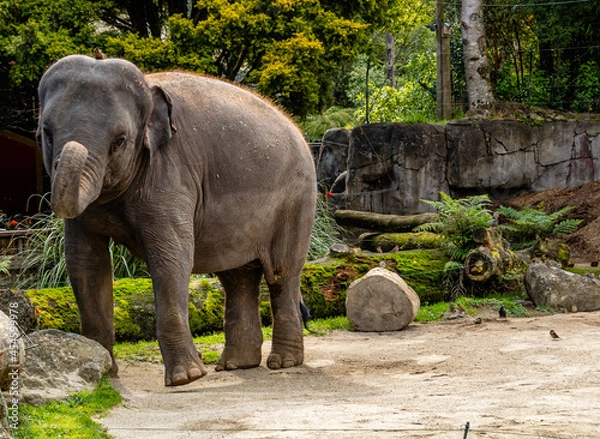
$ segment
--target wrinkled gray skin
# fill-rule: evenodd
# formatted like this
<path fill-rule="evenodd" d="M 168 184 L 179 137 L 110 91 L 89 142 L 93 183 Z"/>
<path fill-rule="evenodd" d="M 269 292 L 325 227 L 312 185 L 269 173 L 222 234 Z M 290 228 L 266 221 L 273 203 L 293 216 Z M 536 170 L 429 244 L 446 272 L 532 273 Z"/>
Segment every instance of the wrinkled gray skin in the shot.
<path fill-rule="evenodd" d="M 266 365 L 274 369 L 300 365 L 303 360 L 302 323 L 300 313 L 300 275 L 307 253 L 314 216 L 316 180 L 312 156 L 299 130 L 279 111 L 250 92 L 218 80 L 185 73 L 159 73 L 144 76 L 132 63 L 117 59 L 97 60 L 82 56 L 69 56 L 58 61 L 44 75 L 39 86 L 41 109 L 38 133 L 46 168 L 52 179 L 52 209 L 65 220 L 67 267 L 80 312 L 83 334 L 96 340 L 112 352 L 114 338 L 112 278 L 108 245 L 109 237 L 122 244 L 147 263 L 153 280 L 157 319 L 157 335 L 165 366 L 165 385 L 184 385 L 207 374 L 193 344 L 188 323 L 188 286 L 190 273 L 217 273 L 226 291 L 225 329 L 226 345 L 215 369 L 226 370 L 259 366 L 262 341 L 259 312 L 259 284 L 263 275 L 269 287 L 273 317 L 273 343 Z M 118 370 L 113 358 L 113 374 Z"/>

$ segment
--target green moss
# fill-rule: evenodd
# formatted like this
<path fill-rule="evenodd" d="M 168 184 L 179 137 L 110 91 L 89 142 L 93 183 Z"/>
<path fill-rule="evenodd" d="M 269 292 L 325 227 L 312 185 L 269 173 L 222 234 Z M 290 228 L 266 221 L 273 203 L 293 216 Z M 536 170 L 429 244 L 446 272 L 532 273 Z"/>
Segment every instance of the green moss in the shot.
<path fill-rule="evenodd" d="M 394 272 L 400 274 L 409 286 L 413 288 L 422 301 L 436 302 L 444 299 L 443 283 L 444 271 L 444 264 L 448 261 L 440 250 L 413 250 L 386 254 L 374 254 L 366 253 L 354 254 L 346 259 L 339 258 L 316 264 L 314 263 L 306 265 L 301 278 L 301 287 L 304 300 L 314 318 L 325 318 L 335 316 L 345 315 L 345 300 L 347 290 L 351 282 L 363 276 L 371 269 L 382 265 Z"/>
<path fill-rule="evenodd" d="M 306 264 L 301 276 L 301 289 L 304 301 L 307 306 L 310 310 L 313 317 L 318 318 L 323 318 L 342 315 L 345 315 L 345 295 L 348 285 L 357 275 L 357 271 L 350 271 L 346 268 L 349 264 L 341 260 L 337 260 L 333 263 L 321 264 Z"/>
<path fill-rule="evenodd" d="M 80 320 L 75 298 L 71 287 L 63 287 L 61 288 L 53 288 L 34 290 L 28 290 L 27 295 L 35 306 L 38 312 L 38 325 L 39 329 L 59 329 L 69 332 L 79 332 L 80 326 Z"/>
<path fill-rule="evenodd" d="M 303 298 L 314 318 L 325 318 L 345 315 L 346 292 L 351 282 L 364 275 L 372 268 L 383 265 L 389 269 L 400 274 L 417 293 L 423 301 L 434 302 L 443 299 L 443 266 L 446 260 L 441 252 L 433 250 L 414 250 L 388 254 L 373 254 L 363 253 L 306 265 L 301 276 L 301 287 Z M 155 338 L 155 309 L 152 283 L 151 279 L 121 279 L 113 283 L 114 296 L 115 334 L 117 341 L 151 340 Z M 188 307 L 190 328 L 194 336 L 222 330 L 224 306 L 224 293 L 221 285 L 216 278 L 193 278 L 190 287 L 190 302 Z M 71 332 L 79 332 L 80 322 L 75 299 L 71 287 L 55 289 L 31 290 L 27 293 L 39 311 L 39 329 L 55 328 Z M 266 290 L 260 305 L 260 314 L 264 326 L 271 323 L 271 311 Z"/>
<path fill-rule="evenodd" d="M 440 250 L 414 250 L 388 254 L 384 254 L 370 257 L 377 263 L 384 262 L 387 267 L 398 273 L 419 296 L 422 302 L 428 302 L 432 303 L 444 300 L 444 296 L 443 281 L 445 273 L 444 266 L 448 259 Z"/>

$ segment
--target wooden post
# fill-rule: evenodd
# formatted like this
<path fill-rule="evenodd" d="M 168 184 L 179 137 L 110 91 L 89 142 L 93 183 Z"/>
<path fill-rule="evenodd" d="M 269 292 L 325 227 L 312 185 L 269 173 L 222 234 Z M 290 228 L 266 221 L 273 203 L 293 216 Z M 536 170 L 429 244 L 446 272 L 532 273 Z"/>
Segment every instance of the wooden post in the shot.
<path fill-rule="evenodd" d="M 450 68 L 450 28 L 445 24 L 444 17 L 444 6 L 443 1 L 439 0 L 436 3 L 436 58 L 437 66 L 436 75 L 437 79 L 436 96 L 436 114 L 438 119 L 451 119 L 451 91 Z"/>

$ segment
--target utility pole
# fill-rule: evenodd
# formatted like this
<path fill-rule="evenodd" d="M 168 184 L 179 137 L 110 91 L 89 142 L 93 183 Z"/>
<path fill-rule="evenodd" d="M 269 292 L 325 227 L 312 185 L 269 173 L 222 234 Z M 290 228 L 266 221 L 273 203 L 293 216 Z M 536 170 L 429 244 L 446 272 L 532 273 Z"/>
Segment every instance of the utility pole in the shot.
<path fill-rule="evenodd" d="M 450 67 L 450 27 L 444 22 L 444 7 L 443 0 L 436 0 L 436 58 L 437 68 L 436 75 L 437 79 L 436 96 L 436 115 L 439 120 L 450 119 L 452 111 L 451 104 L 451 90 Z"/>

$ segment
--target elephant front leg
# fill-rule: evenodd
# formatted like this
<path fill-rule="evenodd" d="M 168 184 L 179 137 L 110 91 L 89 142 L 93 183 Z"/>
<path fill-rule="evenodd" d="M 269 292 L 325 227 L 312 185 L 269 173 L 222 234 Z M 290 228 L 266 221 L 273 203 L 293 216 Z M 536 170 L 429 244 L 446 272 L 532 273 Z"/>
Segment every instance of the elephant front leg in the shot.
<path fill-rule="evenodd" d="M 76 220 L 65 220 L 65 253 L 67 268 L 78 306 L 81 323 L 81 334 L 98 342 L 110 352 L 112 360 L 110 376 L 118 376 L 118 367 L 113 355 L 114 335 L 114 318 L 112 276 L 112 267 L 109 249 L 109 239 L 106 237 L 88 233 L 81 228 Z"/>
<path fill-rule="evenodd" d="M 262 277 L 262 266 L 255 264 L 249 264 L 243 267 L 225 272 L 218 273 L 219 278 L 224 287 L 226 293 L 224 329 L 225 333 L 225 346 L 223 352 L 216 365 L 217 371 L 256 367 L 260 364 L 261 358 L 262 334 L 259 310 L 259 290 Z"/>
<path fill-rule="evenodd" d="M 156 306 L 157 336 L 165 367 L 165 386 L 172 386 L 185 385 L 206 375 L 206 371 L 202 363 L 200 354 L 193 343 L 188 320 L 189 282 L 189 273 L 180 267 L 169 269 L 165 267 L 158 269 L 150 267 L 153 280 Z"/>
<path fill-rule="evenodd" d="M 302 325 L 300 310 L 300 280 L 299 276 L 283 276 L 273 282 L 268 283 L 270 294 L 273 317 L 273 326 L 272 349 L 267 361 L 267 366 L 271 369 L 277 369 L 298 366 L 302 364 L 304 359 L 304 351 Z"/>

